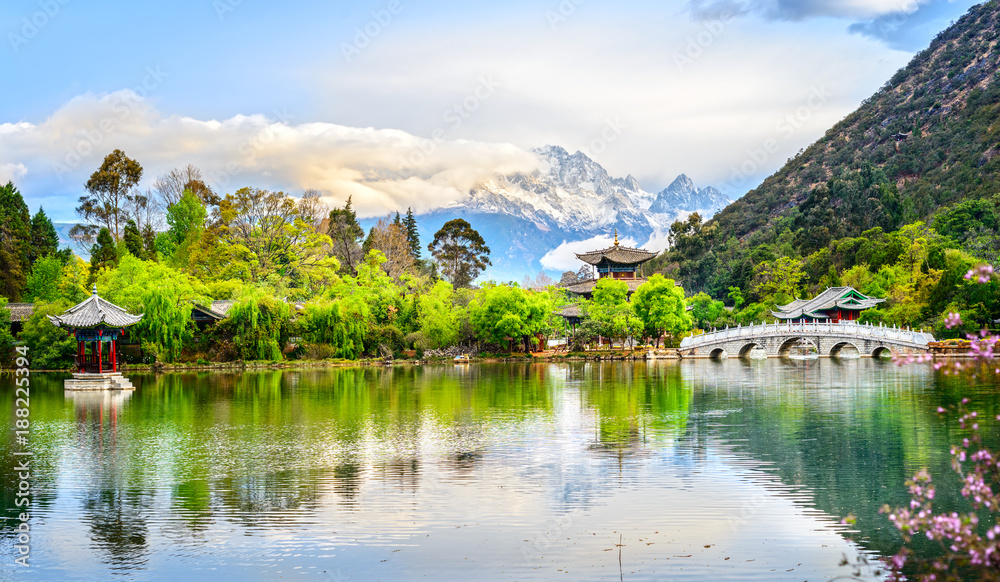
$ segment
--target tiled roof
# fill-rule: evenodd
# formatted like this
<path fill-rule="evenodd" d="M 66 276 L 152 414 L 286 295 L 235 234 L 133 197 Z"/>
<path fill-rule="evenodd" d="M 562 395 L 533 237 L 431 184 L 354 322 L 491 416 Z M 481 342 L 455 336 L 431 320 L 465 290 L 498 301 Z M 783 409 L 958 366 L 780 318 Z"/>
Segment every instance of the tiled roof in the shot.
<path fill-rule="evenodd" d="M 886 300 L 867 296 L 850 287 L 834 287 L 827 289 L 816 297 L 810 300 L 797 299 L 791 303 L 778 307 L 778 311 L 772 311 L 773 315 L 780 319 L 793 319 L 804 316 L 821 319 L 827 316 L 820 311 L 836 308 L 858 311 L 874 307 Z"/>
<path fill-rule="evenodd" d="M 83 328 L 95 327 L 102 324 L 111 327 L 126 327 L 139 322 L 142 318 L 142 314 L 137 316 L 130 314 L 123 309 L 97 296 L 95 284 L 94 292 L 89 298 L 58 316 L 48 316 L 50 321 L 55 325 L 60 327 Z"/>
<path fill-rule="evenodd" d="M 555 312 L 556 314 L 561 316 L 565 318 L 579 318 L 583 317 L 583 313 L 581 307 L 578 305 L 568 305 Z"/>
<path fill-rule="evenodd" d="M 582 254 L 575 254 L 579 259 L 591 265 L 598 265 L 605 258 L 613 262 L 621 264 L 639 264 L 654 258 L 658 253 L 645 250 L 615 245 L 606 249 Z"/>
<path fill-rule="evenodd" d="M 591 279 L 591 280 L 564 287 L 567 291 L 578 294 L 591 294 L 596 284 L 599 279 Z M 623 282 L 628 285 L 630 293 L 635 291 L 639 286 L 648 280 L 644 278 L 626 279 L 622 278 L 620 279 L 614 279 L 614 280 Z"/>
<path fill-rule="evenodd" d="M 207 315 L 213 319 L 217 320 L 221 320 L 226 318 L 235 301 L 229 300 L 215 300 L 207 305 L 199 303 L 195 303 L 194 307 Z"/>
<path fill-rule="evenodd" d="M 10 322 L 25 322 L 30 318 L 34 311 L 34 303 L 7 303 L 6 308 L 10 310 Z"/>

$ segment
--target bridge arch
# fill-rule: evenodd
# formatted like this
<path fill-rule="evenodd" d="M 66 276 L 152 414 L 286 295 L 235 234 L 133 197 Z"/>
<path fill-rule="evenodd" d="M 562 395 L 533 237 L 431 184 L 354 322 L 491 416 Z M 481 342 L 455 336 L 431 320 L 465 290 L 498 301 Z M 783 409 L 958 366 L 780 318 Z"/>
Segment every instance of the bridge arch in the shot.
<path fill-rule="evenodd" d="M 709 355 L 710 359 L 724 359 L 728 357 L 728 354 L 724 348 L 719 347 L 712 349 Z"/>
<path fill-rule="evenodd" d="M 749 358 L 750 354 L 754 348 L 758 347 L 766 351 L 766 347 L 763 343 L 751 341 L 742 346 L 739 350 L 738 355 L 741 358 Z"/>
<path fill-rule="evenodd" d="M 846 348 L 853 348 L 859 356 L 863 355 L 861 350 L 854 342 L 843 340 L 835 344 L 830 348 L 829 355 L 831 357 L 839 357 L 842 355 L 842 351 Z"/>
<path fill-rule="evenodd" d="M 882 345 L 876 347 L 871 353 L 871 358 L 879 358 L 893 355 L 893 352 L 891 348 L 887 346 Z"/>
<path fill-rule="evenodd" d="M 801 341 L 805 341 L 807 345 L 814 349 L 819 353 L 819 349 L 815 342 L 808 338 L 802 337 L 790 337 L 781 344 L 778 350 L 778 355 L 782 357 L 787 357 L 795 346 Z"/>

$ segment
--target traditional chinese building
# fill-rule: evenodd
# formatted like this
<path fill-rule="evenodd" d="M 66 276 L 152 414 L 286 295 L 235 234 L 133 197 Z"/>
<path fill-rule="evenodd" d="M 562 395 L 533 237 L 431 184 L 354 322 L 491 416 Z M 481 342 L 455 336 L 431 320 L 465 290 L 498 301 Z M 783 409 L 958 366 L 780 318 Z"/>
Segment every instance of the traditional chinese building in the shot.
<path fill-rule="evenodd" d="M 826 290 L 814 298 L 809 300 L 798 299 L 784 306 L 779 306 L 777 311 L 771 311 L 778 320 L 800 322 L 824 322 L 837 323 L 843 321 L 854 321 L 858 319 L 862 311 L 872 308 L 886 300 L 867 296 L 851 287 L 833 287 Z"/>
<path fill-rule="evenodd" d="M 134 389 L 131 383 L 118 372 L 117 341 L 125 336 L 127 328 L 141 321 L 142 315 L 131 315 L 123 309 L 99 297 L 95 285 L 92 296 L 58 316 L 48 316 L 50 321 L 58 327 L 67 329 L 77 341 L 76 372 L 71 380 L 66 380 L 65 389 L 79 390 Z"/>
<path fill-rule="evenodd" d="M 573 293 L 590 297 L 597 282 L 603 278 L 611 278 L 622 281 L 628 285 L 630 294 L 647 280 L 641 276 L 640 269 L 642 264 L 655 257 L 658 253 L 640 249 L 620 246 L 618 241 L 617 232 L 615 232 L 614 245 L 608 248 L 575 255 L 581 260 L 595 268 L 596 278 L 566 286 L 565 289 Z"/>

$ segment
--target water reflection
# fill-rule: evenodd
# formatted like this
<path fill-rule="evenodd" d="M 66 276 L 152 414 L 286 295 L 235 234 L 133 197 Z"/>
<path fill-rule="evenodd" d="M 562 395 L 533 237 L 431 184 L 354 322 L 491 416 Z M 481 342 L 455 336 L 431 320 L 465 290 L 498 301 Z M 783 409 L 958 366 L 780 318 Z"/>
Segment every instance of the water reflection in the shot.
<path fill-rule="evenodd" d="M 480 365 L 134 376 L 135 393 L 62 393 L 60 382 L 40 380 L 32 395 L 33 446 L 38 456 L 38 566 L 27 579 L 103 579 L 114 571 L 149 579 L 209 579 L 238 570 L 246 580 L 272 580 L 297 572 L 316 576 L 336 565 L 355 579 L 446 578 L 549 579 L 572 567 L 572 579 L 603 579 L 618 566 L 614 543 L 623 536 L 630 579 L 717 579 L 733 575 L 745 579 L 825 579 L 837 575 L 841 552 L 856 551 L 843 540 L 839 516 L 856 514 L 861 546 L 882 553 L 894 552 L 898 539 L 876 510 L 884 503 L 905 504 L 904 480 L 920 466 L 947 475 L 947 445 L 953 438 L 934 410 L 968 394 L 983 411 L 996 415 L 995 385 L 975 386 L 938 376 L 929 368 L 866 360 L 730 361 Z M 0 466 L 5 499 L 16 476 L 7 453 Z M 3 541 L 9 545 L 11 510 L 4 510 Z M 953 492 L 941 491 L 941 504 L 958 503 Z M 4 398 L 0 406 L 12 418 L 12 398 Z M 12 396 L 14 387 L 2 383 L 1 393 Z"/>

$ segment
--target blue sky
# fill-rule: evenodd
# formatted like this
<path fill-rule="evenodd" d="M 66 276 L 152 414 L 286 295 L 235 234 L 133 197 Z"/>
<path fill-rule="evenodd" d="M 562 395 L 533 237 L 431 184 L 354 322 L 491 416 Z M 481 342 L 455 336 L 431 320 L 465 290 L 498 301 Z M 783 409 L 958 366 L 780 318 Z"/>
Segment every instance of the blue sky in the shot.
<path fill-rule="evenodd" d="M 8 90 L 0 102 L 0 179 L 14 179 L 34 211 L 41 203 L 56 220 L 73 221 L 73 204 L 87 177 L 116 146 L 144 164 L 148 186 L 156 175 L 191 162 L 202 169 L 221 192 L 252 184 L 296 193 L 313 186 L 337 203 L 351 194 L 362 214 L 375 215 L 408 205 L 423 211 L 461 197 L 473 183 L 497 171 L 531 170 L 538 163 L 526 149 L 550 143 L 586 152 L 616 175 L 634 174 L 646 190 L 660 190 L 681 172 L 739 196 L 858 105 L 973 2 L 937 0 L 702 0 L 671 2 L 602 2 L 595 0 L 487 3 L 382 1 L 354 3 L 309 1 L 207 0 L 148 3 L 66 0 L 9 0 L 0 7 L 4 38 L 0 61 Z M 757 160 L 754 153 L 768 139 L 777 139 L 780 151 Z"/>

